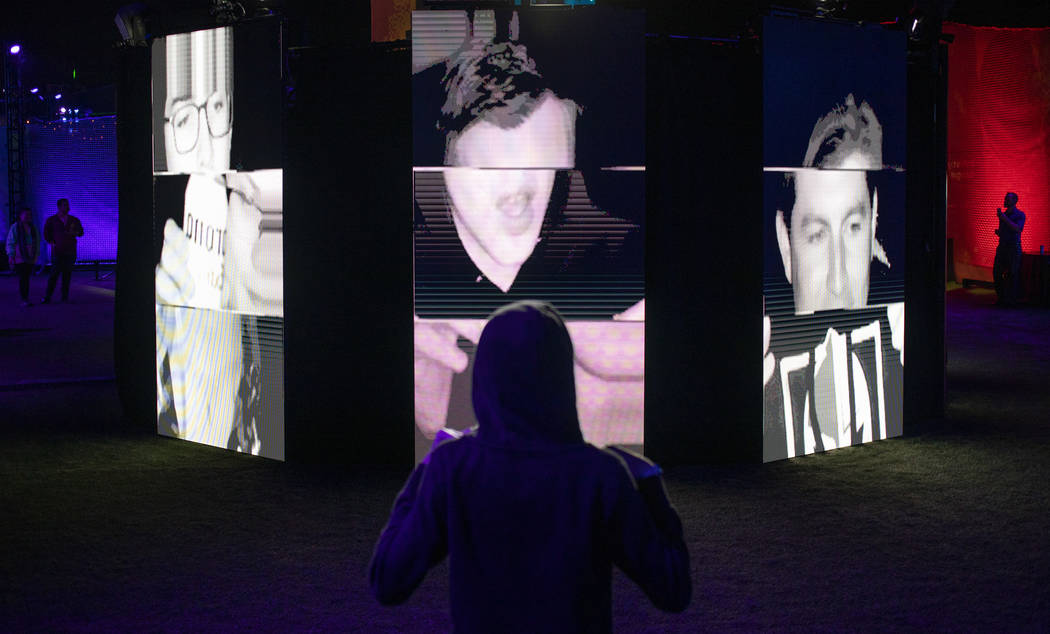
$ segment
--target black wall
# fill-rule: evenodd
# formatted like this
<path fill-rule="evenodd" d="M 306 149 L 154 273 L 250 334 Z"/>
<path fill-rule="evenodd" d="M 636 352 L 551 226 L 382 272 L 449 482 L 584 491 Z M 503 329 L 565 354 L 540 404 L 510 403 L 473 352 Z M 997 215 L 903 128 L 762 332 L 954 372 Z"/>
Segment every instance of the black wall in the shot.
<path fill-rule="evenodd" d="M 155 322 L 152 242 L 153 230 L 151 115 L 149 50 L 145 47 L 126 47 L 117 51 L 118 78 L 117 91 L 117 151 L 119 222 L 114 319 L 114 362 L 119 396 L 122 404 L 125 423 L 130 426 L 156 426 L 156 385 Z"/>
<path fill-rule="evenodd" d="M 945 283 L 947 88 L 947 48 L 934 42 L 929 44 L 913 43 L 908 65 L 909 116 L 908 127 L 908 168 L 906 241 L 905 322 L 904 434 L 920 433 L 930 422 L 943 418 L 945 405 Z"/>
<path fill-rule="evenodd" d="M 734 44 L 653 36 L 647 49 L 647 177 L 645 454 L 664 464 L 762 460 L 762 386 L 761 363 L 762 306 L 761 89 L 760 59 L 755 40 Z"/>
<path fill-rule="evenodd" d="M 411 170 L 410 63 L 408 49 L 373 46 L 303 49 L 290 52 L 289 67 L 292 87 L 285 129 L 287 135 L 284 188 L 286 405 L 286 457 L 296 461 L 411 464 L 413 457 L 412 180 Z"/>

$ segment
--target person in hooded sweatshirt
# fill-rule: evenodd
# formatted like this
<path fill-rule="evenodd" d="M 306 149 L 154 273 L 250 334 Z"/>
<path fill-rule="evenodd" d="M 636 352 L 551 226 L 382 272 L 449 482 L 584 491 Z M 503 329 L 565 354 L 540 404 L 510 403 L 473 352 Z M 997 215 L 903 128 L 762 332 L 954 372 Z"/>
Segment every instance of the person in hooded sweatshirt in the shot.
<path fill-rule="evenodd" d="M 388 523 L 380 535 L 370 567 L 370 588 L 380 604 L 393 605 L 406 601 L 431 567 L 449 556 L 451 615 L 456 632 L 611 632 L 611 580 L 613 564 L 639 585 L 656 607 L 673 613 L 686 609 L 691 597 L 690 565 L 680 519 L 668 500 L 657 466 L 643 458 L 624 452 L 600 449 L 583 441 L 576 412 L 572 343 L 560 314 L 548 304 L 523 300 L 496 310 L 480 336 L 473 373 L 472 401 L 479 425 L 474 433 L 440 443 L 412 473 L 396 500 Z"/>

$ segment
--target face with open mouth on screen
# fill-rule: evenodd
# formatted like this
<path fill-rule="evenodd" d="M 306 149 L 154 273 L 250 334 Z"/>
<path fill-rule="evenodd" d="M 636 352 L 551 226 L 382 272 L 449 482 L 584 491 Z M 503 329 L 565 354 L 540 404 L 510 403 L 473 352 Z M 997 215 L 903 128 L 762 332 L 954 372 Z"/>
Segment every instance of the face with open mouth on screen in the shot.
<path fill-rule="evenodd" d="M 495 283 L 505 289 L 510 286 L 518 269 L 532 253 L 538 239 L 555 180 L 556 169 L 571 168 L 573 160 L 573 128 L 575 105 L 546 91 L 536 102 L 531 111 L 512 126 L 496 118 L 477 120 L 457 135 L 449 144 L 447 160 L 452 169 L 446 169 L 444 175 L 456 230 L 467 253 Z"/>

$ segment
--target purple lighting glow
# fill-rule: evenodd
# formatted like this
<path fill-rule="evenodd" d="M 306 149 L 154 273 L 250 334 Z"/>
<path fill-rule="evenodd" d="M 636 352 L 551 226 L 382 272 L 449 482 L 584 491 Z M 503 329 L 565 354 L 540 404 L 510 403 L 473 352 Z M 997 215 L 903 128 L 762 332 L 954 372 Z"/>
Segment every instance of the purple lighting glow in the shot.
<path fill-rule="evenodd" d="M 21 50 L 21 48 L 19 44 L 15 44 L 11 46 L 9 50 L 10 54 L 15 55 L 19 54 Z"/>
<path fill-rule="evenodd" d="M 54 98 L 57 100 L 61 99 L 62 95 L 61 93 L 57 93 Z"/>
<path fill-rule="evenodd" d="M 31 88 L 29 92 L 32 94 L 36 94 L 39 92 L 39 88 L 35 87 L 33 88 Z"/>

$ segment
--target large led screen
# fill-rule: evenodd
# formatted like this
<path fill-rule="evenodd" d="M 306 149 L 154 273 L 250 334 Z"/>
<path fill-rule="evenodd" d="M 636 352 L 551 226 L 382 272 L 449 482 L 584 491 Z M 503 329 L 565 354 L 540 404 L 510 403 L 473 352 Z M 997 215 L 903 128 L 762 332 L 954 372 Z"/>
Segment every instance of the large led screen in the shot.
<path fill-rule="evenodd" d="M 270 21 L 165 36 L 152 41 L 154 148 L 154 233 L 156 316 L 157 427 L 160 434 L 277 459 L 284 459 L 283 266 L 283 172 L 281 162 L 281 49 L 279 25 Z"/>
<path fill-rule="evenodd" d="M 904 264 L 906 98 L 905 89 L 905 36 L 877 27 L 769 17 L 763 24 L 764 110 L 764 285 L 763 379 L 764 397 L 763 460 L 770 461 L 901 435 L 902 428 L 902 381 L 904 357 Z"/>
<path fill-rule="evenodd" d="M 574 347 L 577 408 L 584 439 L 596 445 L 621 444 L 640 446 L 643 441 L 644 348 L 645 111 L 644 13 L 593 9 L 558 11 L 531 10 L 419 11 L 412 17 L 413 115 L 415 386 L 416 455 L 422 458 L 436 432 L 443 428 L 462 429 L 476 425 L 471 398 L 472 355 L 487 318 L 501 306 L 523 299 L 548 301 L 565 317 Z"/>

